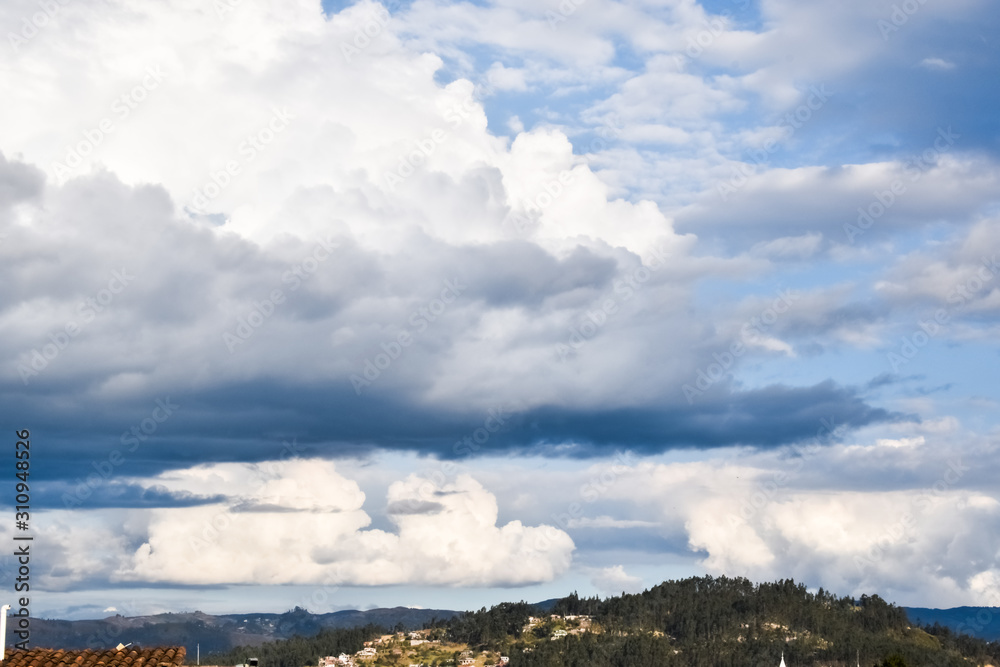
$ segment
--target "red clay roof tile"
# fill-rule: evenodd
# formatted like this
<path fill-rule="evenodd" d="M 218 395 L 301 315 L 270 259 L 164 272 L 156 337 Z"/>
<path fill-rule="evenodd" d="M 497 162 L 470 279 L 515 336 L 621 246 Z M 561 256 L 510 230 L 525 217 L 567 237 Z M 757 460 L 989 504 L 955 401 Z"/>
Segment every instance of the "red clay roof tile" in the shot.
<path fill-rule="evenodd" d="M 92 650 L 70 650 L 35 648 L 27 650 L 9 649 L 0 667 L 142 667 L 146 662 L 162 667 L 179 667 L 183 664 L 186 651 L 185 647 L 154 647 L 152 648 L 98 651 Z"/>

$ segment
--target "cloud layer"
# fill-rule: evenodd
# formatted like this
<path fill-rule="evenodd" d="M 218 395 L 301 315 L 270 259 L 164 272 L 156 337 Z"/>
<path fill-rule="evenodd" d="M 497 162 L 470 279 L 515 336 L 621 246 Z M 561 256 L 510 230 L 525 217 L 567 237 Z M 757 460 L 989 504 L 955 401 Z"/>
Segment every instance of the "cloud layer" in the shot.
<path fill-rule="evenodd" d="M 984 600 L 996 592 L 996 543 L 971 527 L 996 523 L 996 497 L 966 475 L 940 493 L 925 495 L 955 460 L 994 456 L 996 389 L 983 372 L 997 356 L 998 274 L 996 114 L 996 45 L 988 37 L 1000 16 L 985 0 L 922 6 L 902 22 L 886 2 L 810 7 L 778 0 L 714 9 L 692 1 L 559 3 L 495 2 L 325 5 L 312 1 L 215 4 L 176 0 L 138 7 L 114 0 L 62 2 L 50 16 L 26 0 L 0 6 L 0 33 L 6 34 L 0 113 L 0 405 L 3 420 L 38 437 L 36 502 L 56 527 L 46 586 L 68 592 L 86 585 L 341 584 L 512 587 L 576 576 L 601 593 L 635 589 L 655 574 L 655 554 L 668 554 L 700 569 L 765 578 L 793 575 L 846 593 L 879 587 L 917 596 L 899 571 L 924 573 L 923 595 L 958 601 Z M 818 464 L 747 515 L 743 509 L 795 448 L 819 438 Z M 469 466 L 471 473 L 430 481 L 400 473 L 343 473 L 355 461 L 410 461 Z M 580 470 L 616 479 L 589 513 L 562 518 L 589 483 Z M 549 492 L 533 506 L 533 490 L 474 466 L 502 459 Z M 607 474 L 607 462 L 625 450 L 638 458 Z M 299 458 L 270 474 L 291 441 Z M 623 534 L 631 550 L 609 548 Z M 946 423 L 952 442 L 933 434 Z M 270 557 L 286 548 L 295 562 Z"/>

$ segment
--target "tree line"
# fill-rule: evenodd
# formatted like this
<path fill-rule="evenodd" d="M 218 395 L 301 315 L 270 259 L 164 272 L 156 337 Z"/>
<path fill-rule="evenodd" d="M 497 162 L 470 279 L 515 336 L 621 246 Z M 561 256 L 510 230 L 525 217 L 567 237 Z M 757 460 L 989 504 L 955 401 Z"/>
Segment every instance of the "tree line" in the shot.
<path fill-rule="evenodd" d="M 777 667 L 783 654 L 787 667 L 966 667 L 1000 663 L 1000 644 L 956 633 L 940 625 L 913 627 L 904 610 L 875 595 L 842 598 L 821 589 L 814 593 L 790 579 L 756 584 L 744 578 L 705 577 L 664 582 L 643 592 L 606 598 L 583 598 L 574 593 L 542 608 L 522 601 L 501 604 L 426 624 L 435 637 L 510 656 L 510 667 Z M 301 667 L 315 664 L 316 656 L 357 652 L 366 641 L 387 631 L 372 624 L 361 628 L 326 630 L 311 638 L 296 637 L 255 648 L 239 648 L 209 657 L 214 664 L 231 665 L 244 662 L 250 655 L 260 658 L 260 667 Z M 550 614 L 592 616 L 594 632 L 577 633 L 552 641 L 543 634 L 523 634 L 529 617 Z"/>

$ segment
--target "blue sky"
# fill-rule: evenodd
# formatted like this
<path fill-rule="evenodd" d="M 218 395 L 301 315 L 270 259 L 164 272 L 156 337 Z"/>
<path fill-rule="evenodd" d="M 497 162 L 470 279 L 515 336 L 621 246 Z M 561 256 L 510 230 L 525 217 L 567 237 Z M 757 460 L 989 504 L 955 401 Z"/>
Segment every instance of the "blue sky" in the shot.
<path fill-rule="evenodd" d="M 1000 605 L 997 475 L 998 208 L 997 9 L 984 0 L 948 3 L 640 2 L 317 2 L 165 3 L 139 8 L 80 0 L 44 17 L 31 2 L 4 3 L 1 84 L 10 98 L 0 111 L 0 412 L 9 431 L 30 428 L 35 614 L 77 618 L 127 611 L 281 611 L 297 604 L 316 611 L 398 605 L 471 609 L 500 601 L 640 590 L 664 579 L 703 573 L 796 579 L 843 594 L 876 593 L 904 605 Z"/>

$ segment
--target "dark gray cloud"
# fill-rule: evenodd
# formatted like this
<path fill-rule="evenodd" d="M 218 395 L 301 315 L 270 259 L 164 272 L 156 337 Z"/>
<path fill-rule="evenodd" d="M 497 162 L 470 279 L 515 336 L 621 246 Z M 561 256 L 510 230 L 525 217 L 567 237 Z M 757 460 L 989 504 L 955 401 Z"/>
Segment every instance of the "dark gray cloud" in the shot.
<path fill-rule="evenodd" d="M 388 504 L 385 510 L 385 514 L 394 515 L 436 514 L 444 510 L 444 506 L 438 502 L 411 500 L 409 501 L 397 501 Z"/>
<path fill-rule="evenodd" d="M 284 237 L 263 246 L 178 219 L 174 203 L 161 187 L 124 185 L 105 172 L 50 188 L 44 210 L 57 235 L 42 227 L 17 227 L 19 251 L 0 267 L 5 315 L 27 308 L 36 314 L 28 321 L 6 320 L 0 354 L 10 372 L 0 378 L 1 416 L 18 428 L 29 428 L 40 443 L 38 478 L 70 484 L 109 467 L 115 480 L 206 462 L 267 460 L 289 455 L 282 443 L 297 442 L 296 455 L 361 455 L 374 449 L 412 451 L 443 458 L 501 452 L 599 458 L 621 447 L 651 454 L 679 448 L 774 447 L 815 437 L 826 421 L 846 430 L 901 418 L 867 403 L 858 390 L 829 381 L 803 387 L 777 385 L 743 391 L 726 380 L 714 385 L 691 406 L 680 388 L 713 360 L 698 331 L 713 326 L 681 296 L 685 286 L 661 274 L 642 284 L 626 282 L 640 266 L 637 254 L 597 244 L 570 246 L 561 256 L 523 239 L 470 245 L 447 243 L 414 231 L 395 252 L 377 253 L 336 232 L 311 239 Z M 178 505 L 203 502 L 109 484 L 93 494 L 90 505 Z M 567 361 L 555 353 L 588 319 L 601 325 Z M 467 437 L 481 438 L 490 408 L 507 412 L 501 427 L 474 448 L 459 446 Z M 828 317 L 864 321 L 876 316 L 866 307 L 837 306 Z M 29 169 L 14 162 L 3 173 L 14 189 Z M 372 379 L 361 391 L 351 382 L 360 375 Z M 394 343 L 403 332 L 413 341 L 406 349 Z M 381 364 L 375 378 L 363 375 L 374 361 Z M 58 505 L 61 489 L 53 486 L 48 503 Z M 610 299 L 616 308 L 599 315 Z"/>
<path fill-rule="evenodd" d="M 179 407 L 174 415 L 132 452 L 121 443 L 123 416 L 140 413 L 143 407 L 82 401 L 72 411 L 56 416 L 33 401 L 5 401 L 4 405 L 17 411 L 20 424 L 33 425 L 33 435 L 40 443 L 38 477 L 73 481 L 104 468 L 117 451 L 125 461 L 114 469 L 114 475 L 147 476 L 164 470 L 205 462 L 270 460 L 294 454 L 305 456 L 361 455 L 375 449 L 418 452 L 446 459 L 503 453 L 600 458 L 626 448 L 642 454 L 654 454 L 673 449 L 726 447 L 736 445 L 770 448 L 828 436 L 831 430 L 848 430 L 907 418 L 869 405 L 856 390 L 826 382 L 810 387 L 798 388 L 775 386 L 749 391 L 716 390 L 694 405 L 663 405 L 610 409 L 575 409 L 548 405 L 506 414 L 504 427 L 481 445 L 460 444 L 484 426 L 482 413 L 457 410 L 432 410 L 399 398 L 394 400 L 359 397 L 343 387 L 248 383 L 168 398 Z M 121 502 L 151 505 L 155 500 L 121 495 Z M 159 502 L 183 505 L 201 500 L 162 497 Z M 155 405 L 155 397 L 136 397 L 137 406 Z M 114 502 L 102 495 L 98 502 Z"/>
<path fill-rule="evenodd" d="M 16 161 L 11 161 L 0 151 L 0 215 L 6 216 L 9 208 L 15 204 L 39 197 L 44 186 L 44 173 L 38 168 Z"/>
<path fill-rule="evenodd" d="M 88 465 L 82 461 L 67 468 L 54 466 L 56 474 L 54 480 L 51 469 L 40 475 L 40 479 L 49 479 L 35 486 L 32 504 L 38 509 L 78 509 L 127 508 L 168 508 L 189 507 L 220 502 L 226 498 L 220 495 L 204 495 L 170 491 L 162 486 L 128 482 L 123 478 L 133 474 L 138 465 L 116 470 L 107 466 L 106 462 L 91 460 Z M 48 468 L 54 462 L 43 452 L 39 458 Z"/>

